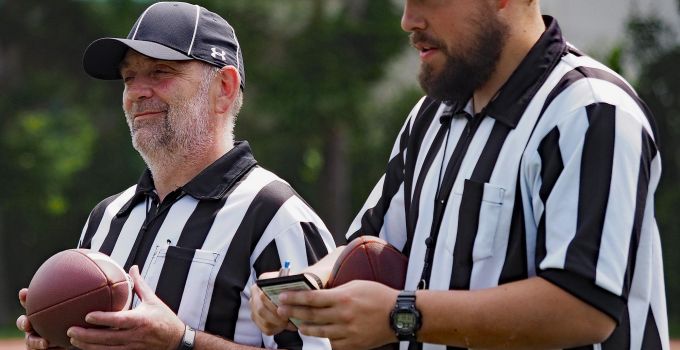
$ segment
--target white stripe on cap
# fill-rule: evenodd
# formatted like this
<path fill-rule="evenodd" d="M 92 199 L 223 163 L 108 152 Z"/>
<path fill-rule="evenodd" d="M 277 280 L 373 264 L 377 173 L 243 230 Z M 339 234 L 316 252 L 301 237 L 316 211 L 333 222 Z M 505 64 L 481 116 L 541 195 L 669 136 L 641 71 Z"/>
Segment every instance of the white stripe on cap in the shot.
<path fill-rule="evenodd" d="M 187 52 L 187 55 L 190 56 L 193 46 L 195 39 L 195 38 L 197 31 L 198 24 L 200 16 L 200 8 L 198 5 L 194 5 L 196 9 L 196 13 L 195 26 L 192 38 L 191 43 Z"/>
<path fill-rule="evenodd" d="M 143 13 L 140 17 L 139 22 L 131 39 L 134 40 L 135 40 L 137 33 L 147 12 L 154 6 L 162 2 L 158 2 L 149 6 Z"/>
<path fill-rule="evenodd" d="M 229 24 L 229 26 L 232 30 L 233 35 L 237 48 L 236 55 L 235 59 L 236 59 L 237 70 L 239 70 L 239 75 L 240 73 L 240 63 L 239 58 L 240 48 L 240 44 L 236 35 L 234 27 Z M 243 79 L 243 77 L 239 77 L 242 79 Z"/>

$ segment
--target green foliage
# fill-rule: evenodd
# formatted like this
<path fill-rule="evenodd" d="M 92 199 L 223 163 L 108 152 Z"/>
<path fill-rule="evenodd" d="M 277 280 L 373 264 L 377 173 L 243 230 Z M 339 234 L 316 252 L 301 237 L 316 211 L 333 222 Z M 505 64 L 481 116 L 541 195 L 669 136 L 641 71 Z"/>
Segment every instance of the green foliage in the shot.
<path fill-rule="evenodd" d="M 23 337 L 23 334 L 13 325 L 9 325 L 4 327 L 0 327 L 0 339 L 13 338 L 19 338 Z"/>
<path fill-rule="evenodd" d="M 19 311 L 15 292 L 27 284 L 40 263 L 55 252 L 74 246 L 90 211 L 97 202 L 128 187 L 136 181 L 144 165 L 130 144 L 129 135 L 120 106 L 122 84 L 91 79 L 82 70 L 81 57 L 86 46 L 97 37 L 125 36 L 137 17 L 153 0 L 75 0 L 53 1 L 32 0 L 12 1 L 0 0 L 0 151 L 0 178 L 5 188 L 0 206 L 0 274 L 7 282 L 0 285 L 0 323 L 12 323 Z M 257 0 L 204 0 L 197 3 L 223 15 L 236 29 L 244 56 L 246 71 L 245 104 L 237 125 L 237 138 L 249 140 L 260 163 L 289 180 L 314 207 L 323 207 L 335 182 L 328 181 L 329 164 L 342 164 L 347 171 L 344 196 L 337 197 L 352 210 L 339 219 L 345 227 L 383 170 L 394 138 L 408 111 L 418 98 L 412 91 L 403 97 L 406 102 L 378 99 L 375 85 L 383 79 L 387 62 L 402 50 L 407 42 L 399 27 L 399 13 L 391 0 L 307 0 L 285 1 Z M 330 139 L 341 135 L 339 152 L 329 151 Z"/>
<path fill-rule="evenodd" d="M 656 196 L 655 210 L 661 236 L 664 261 L 665 284 L 671 333 L 678 337 L 678 326 L 680 322 L 680 273 L 677 268 L 680 264 L 680 257 L 675 251 L 680 245 L 680 218 L 677 214 L 677 209 L 680 205 L 680 151 L 680 121 L 677 117 L 680 113 L 680 71 L 677 65 L 680 60 L 680 47 L 669 26 L 658 18 L 634 16 L 629 22 L 628 31 L 632 40 L 629 51 L 632 61 L 641 66 L 637 87 L 638 92 L 654 114 L 659 133 L 657 142 L 660 146 L 663 172 Z"/>
<path fill-rule="evenodd" d="M 623 67 L 624 51 L 623 47 L 619 45 L 619 46 L 614 47 L 606 58 L 604 63 L 610 68 L 619 74 L 623 74 Z"/>
<path fill-rule="evenodd" d="M 20 112 L 8 127 L 3 130 L 2 146 L 8 151 L 8 160 L 10 167 L 10 174 L 17 176 L 9 182 L 15 182 L 17 186 L 11 186 L 8 191 L 11 197 L 25 193 L 22 185 L 28 183 L 41 184 L 44 202 L 40 205 L 46 213 L 58 216 L 65 213 L 68 205 L 68 199 L 64 195 L 64 188 L 76 173 L 83 169 L 90 159 L 93 144 L 96 136 L 91 122 L 83 111 L 74 109 L 63 111 L 30 111 Z M 16 202 L 11 203 L 5 202 L 5 205 L 15 206 Z"/>
<path fill-rule="evenodd" d="M 654 113 L 659 127 L 662 160 L 663 166 L 663 174 L 657 194 L 657 202 L 656 211 L 662 237 L 664 255 L 669 316 L 675 322 L 680 323 L 680 302 L 677 298 L 680 294 L 680 274 L 675 267 L 680 266 L 680 256 L 674 252 L 680 244 L 680 219 L 677 214 L 677 209 L 680 205 L 680 156 L 678 140 L 680 140 L 680 122 L 677 117 L 680 113 L 680 72 L 677 68 L 677 62 L 680 62 L 680 47 L 676 47 L 658 56 L 644 67 L 639 82 L 639 92 Z"/>

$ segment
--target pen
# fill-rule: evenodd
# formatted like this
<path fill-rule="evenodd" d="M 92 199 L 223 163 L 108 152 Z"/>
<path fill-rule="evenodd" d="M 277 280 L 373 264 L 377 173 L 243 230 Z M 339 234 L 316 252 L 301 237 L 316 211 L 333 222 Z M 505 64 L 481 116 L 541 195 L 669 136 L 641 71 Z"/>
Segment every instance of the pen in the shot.
<path fill-rule="evenodd" d="M 280 278 L 282 276 L 288 276 L 290 271 L 290 266 L 291 264 L 289 260 L 285 260 L 284 262 L 284 266 L 280 269 L 279 274 Z"/>

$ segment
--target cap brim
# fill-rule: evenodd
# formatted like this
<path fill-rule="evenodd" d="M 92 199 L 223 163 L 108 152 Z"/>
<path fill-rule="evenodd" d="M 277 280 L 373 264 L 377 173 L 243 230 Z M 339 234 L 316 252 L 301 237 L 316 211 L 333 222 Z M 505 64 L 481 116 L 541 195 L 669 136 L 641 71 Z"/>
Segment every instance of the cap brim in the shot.
<path fill-rule="evenodd" d="M 192 60 L 193 58 L 158 43 L 147 41 L 113 38 L 104 38 L 93 41 L 86 49 L 83 58 L 83 66 L 86 73 L 95 78 L 107 80 L 112 80 L 121 79 L 120 70 L 120 64 L 128 49 L 132 49 L 142 54 L 156 59 L 181 61 L 182 60 Z"/>

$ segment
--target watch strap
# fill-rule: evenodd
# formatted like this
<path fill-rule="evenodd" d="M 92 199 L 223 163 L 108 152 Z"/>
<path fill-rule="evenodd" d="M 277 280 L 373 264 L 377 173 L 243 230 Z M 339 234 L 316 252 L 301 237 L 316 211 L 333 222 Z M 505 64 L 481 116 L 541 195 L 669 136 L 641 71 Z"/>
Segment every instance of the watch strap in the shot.
<path fill-rule="evenodd" d="M 194 348 L 194 344 L 196 335 L 196 330 L 191 327 L 192 326 L 186 325 L 185 326 L 185 330 L 181 341 L 177 349 L 178 350 L 191 350 Z"/>
<path fill-rule="evenodd" d="M 324 286 L 322 281 L 320 277 L 317 275 L 313 273 L 309 272 L 305 272 L 302 274 L 309 277 L 317 283 L 318 289 L 324 289 Z"/>
<path fill-rule="evenodd" d="M 416 291 L 411 291 L 405 290 L 400 292 L 397 298 L 395 306 L 390 316 L 392 324 L 392 327 L 399 341 L 415 341 L 417 337 L 416 333 L 420 328 L 422 324 L 420 312 L 416 309 Z M 397 327 L 395 325 L 395 317 L 402 312 L 410 312 L 415 318 L 415 323 L 409 333 L 405 333 Z"/>

